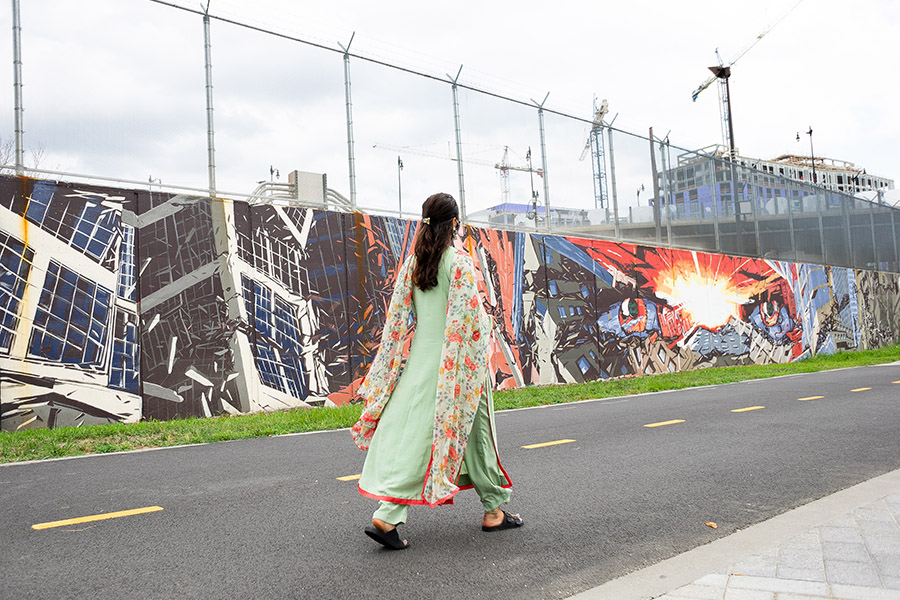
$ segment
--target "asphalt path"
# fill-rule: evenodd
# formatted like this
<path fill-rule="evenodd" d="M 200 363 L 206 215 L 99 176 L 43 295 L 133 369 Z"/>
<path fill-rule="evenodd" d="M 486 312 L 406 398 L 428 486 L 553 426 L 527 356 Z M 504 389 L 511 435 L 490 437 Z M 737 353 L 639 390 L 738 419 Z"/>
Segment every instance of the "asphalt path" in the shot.
<path fill-rule="evenodd" d="M 526 519 L 522 529 L 491 534 L 480 532 L 481 506 L 473 491 L 460 492 L 454 507 L 413 507 L 402 531 L 411 548 L 398 552 L 384 551 L 361 533 L 375 506 L 356 492 L 356 482 L 337 479 L 359 473 L 364 459 L 346 430 L 2 466 L 0 476 L 0 598 L 460 598 L 522 599 L 566 597 L 728 534 L 844 488 L 900 467 L 900 363 L 497 413 L 501 458 L 514 483 L 511 507 Z M 35 530 L 32 525 L 144 507 L 162 507 L 155 512 Z M 522 446 L 565 439 L 576 441 L 526 450 Z"/>

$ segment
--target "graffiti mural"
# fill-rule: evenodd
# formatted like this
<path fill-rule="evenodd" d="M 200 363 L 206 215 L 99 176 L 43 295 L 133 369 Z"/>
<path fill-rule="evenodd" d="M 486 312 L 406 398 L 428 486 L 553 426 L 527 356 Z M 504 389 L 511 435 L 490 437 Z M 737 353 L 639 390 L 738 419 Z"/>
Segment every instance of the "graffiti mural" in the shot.
<path fill-rule="evenodd" d="M 309 207 L 243 202 L 0 176 L 0 427 L 6 430 L 239 413 L 351 403 L 377 347 L 397 268 L 411 251 L 417 223 L 390 217 L 335 212 Z M 494 318 L 491 365 L 495 389 L 669 372 L 716 366 L 795 361 L 814 354 L 883 346 L 900 341 L 900 278 L 897 274 L 739 257 L 533 233 L 473 228 L 455 243 L 474 257 L 485 309 Z"/>

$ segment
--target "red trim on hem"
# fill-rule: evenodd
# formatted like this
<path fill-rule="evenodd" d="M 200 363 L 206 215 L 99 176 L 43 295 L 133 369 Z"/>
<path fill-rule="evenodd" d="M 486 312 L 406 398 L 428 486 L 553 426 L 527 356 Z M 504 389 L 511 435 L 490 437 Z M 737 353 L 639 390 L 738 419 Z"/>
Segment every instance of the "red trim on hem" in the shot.
<path fill-rule="evenodd" d="M 397 498 L 389 496 L 383 496 L 371 493 L 361 488 L 358 483 L 358 490 L 360 494 L 366 497 L 380 501 L 385 501 L 397 504 L 414 505 L 426 505 L 427 503 L 422 499 L 409 499 Z"/>

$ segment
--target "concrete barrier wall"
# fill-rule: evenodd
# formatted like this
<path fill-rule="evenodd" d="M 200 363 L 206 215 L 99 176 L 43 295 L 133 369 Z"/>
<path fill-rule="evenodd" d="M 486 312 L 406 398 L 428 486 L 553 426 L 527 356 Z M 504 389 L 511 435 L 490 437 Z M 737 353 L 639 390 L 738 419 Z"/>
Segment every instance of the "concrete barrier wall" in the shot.
<path fill-rule="evenodd" d="M 417 222 L 392 218 L 0 176 L 0 426 L 4 430 L 250 412 L 300 406 L 343 404 L 351 401 L 375 351 L 398 264 L 409 254 Z M 674 250 L 603 241 L 476 228 L 457 244 L 471 251 L 479 271 L 484 303 L 496 322 L 492 364 L 496 389 L 536 384 L 573 382 L 728 365 L 794 361 L 813 354 L 882 346 L 900 341 L 900 285 L 897 274 Z"/>

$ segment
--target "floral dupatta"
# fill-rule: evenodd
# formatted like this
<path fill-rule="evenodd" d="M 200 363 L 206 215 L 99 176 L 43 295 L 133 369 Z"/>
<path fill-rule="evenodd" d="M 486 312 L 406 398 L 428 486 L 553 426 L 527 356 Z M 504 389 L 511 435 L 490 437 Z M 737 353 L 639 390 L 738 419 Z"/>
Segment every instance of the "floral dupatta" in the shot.
<path fill-rule="evenodd" d="M 455 482 L 459 474 L 466 444 L 488 377 L 488 347 L 492 323 L 481 305 L 471 256 L 457 248 L 451 273 L 445 329 L 437 386 L 431 460 L 425 475 L 422 498 L 431 507 L 451 500 L 459 489 Z M 403 340 L 407 331 L 412 306 L 412 275 L 415 259 L 412 255 L 401 267 L 390 303 L 379 350 L 358 393 L 366 399 L 366 405 L 359 420 L 350 430 L 359 449 L 366 450 L 399 377 Z"/>

